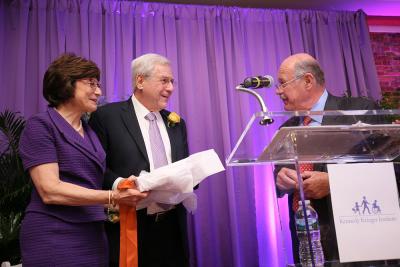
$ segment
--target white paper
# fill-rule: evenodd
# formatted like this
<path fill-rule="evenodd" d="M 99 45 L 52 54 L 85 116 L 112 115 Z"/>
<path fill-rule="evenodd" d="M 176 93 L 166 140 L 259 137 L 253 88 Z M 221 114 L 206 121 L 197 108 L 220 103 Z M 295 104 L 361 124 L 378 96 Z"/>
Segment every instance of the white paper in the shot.
<path fill-rule="evenodd" d="M 190 211 L 194 211 L 197 206 L 197 198 L 192 188 L 197 185 L 207 177 L 213 174 L 223 171 L 224 168 L 218 156 L 213 149 L 193 154 L 184 159 L 156 169 L 149 173 L 145 172 L 137 177 L 136 184 L 140 192 L 150 191 L 149 196 L 138 203 L 137 208 L 138 209 L 146 208 L 154 202 L 175 205 L 181 203 Z"/>
<path fill-rule="evenodd" d="M 400 259 L 400 248 L 398 243 L 400 239 L 400 211 L 397 187 L 393 163 L 358 163 L 356 164 L 338 164 L 328 165 L 329 179 L 333 211 L 339 251 L 340 262 L 370 261 L 375 260 L 396 259 Z"/>

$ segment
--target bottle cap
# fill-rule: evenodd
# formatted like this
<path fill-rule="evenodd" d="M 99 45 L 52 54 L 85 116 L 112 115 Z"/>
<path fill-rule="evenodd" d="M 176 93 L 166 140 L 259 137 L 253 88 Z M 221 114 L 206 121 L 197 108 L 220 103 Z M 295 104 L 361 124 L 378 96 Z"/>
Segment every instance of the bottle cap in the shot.
<path fill-rule="evenodd" d="M 307 205 L 310 205 L 310 200 L 305 200 L 305 204 Z M 302 205 L 302 201 L 300 199 L 298 202 L 299 207 L 300 206 Z"/>

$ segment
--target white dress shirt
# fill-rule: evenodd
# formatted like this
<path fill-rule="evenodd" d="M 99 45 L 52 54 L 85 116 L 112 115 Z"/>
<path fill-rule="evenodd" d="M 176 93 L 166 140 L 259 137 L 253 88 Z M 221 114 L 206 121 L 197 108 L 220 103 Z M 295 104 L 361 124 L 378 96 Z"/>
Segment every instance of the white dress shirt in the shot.
<path fill-rule="evenodd" d="M 145 117 L 150 111 L 142 104 L 138 101 L 134 95 L 132 95 L 132 101 L 139 124 L 140 128 L 144 141 L 146 149 L 150 164 L 150 171 L 154 170 L 154 165 L 153 160 L 152 153 L 149 136 L 149 129 L 150 123 Z M 169 165 L 171 162 L 171 146 L 166 127 L 162 118 L 161 114 L 157 111 L 158 112 L 153 112 L 157 118 L 157 123 L 164 145 L 168 163 Z"/>
<path fill-rule="evenodd" d="M 142 104 L 138 100 L 133 94 L 131 98 L 135 111 L 135 115 L 138 121 L 139 125 L 144 141 L 150 165 L 150 171 L 154 170 L 154 165 L 150 143 L 149 132 L 149 128 L 150 122 L 144 118 L 150 111 Z M 172 163 L 171 154 L 171 146 L 169 138 L 165 124 L 159 111 L 153 112 L 157 118 L 157 124 L 162 138 L 166 153 L 168 164 Z M 120 177 L 115 180 L 113 184 L 112 189 L 116 189 L 117 185 L 124 178 Z"/>

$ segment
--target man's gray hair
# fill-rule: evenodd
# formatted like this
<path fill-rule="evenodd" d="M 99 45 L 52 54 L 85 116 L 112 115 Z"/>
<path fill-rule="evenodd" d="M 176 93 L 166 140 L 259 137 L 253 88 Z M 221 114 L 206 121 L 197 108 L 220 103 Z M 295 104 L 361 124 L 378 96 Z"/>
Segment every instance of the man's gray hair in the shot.
<path fill-rule="evenodd" d="M 319 64 L 315 59 L 307 59 L 300 62 L 295 63 L 294 69 L 295 71 L 295 77 L 298 77 L 306 73 L 312 73 L 316 80 L 319 85 L 324 86 L 325 82 L 324 73 Z"/>
<path fill-rule="evenodd" d="M 146 77 L 151 76 L 153 72 L 156 65 L 170 65 L 170 61 L 165 57 L 158 54 L 153 53 L 149 53 L 138 57 L 131 62 L 132 84 L 132 86 L 135 90 L 136 86 L 136 78 L 138 75 L 142 75 Z"/>

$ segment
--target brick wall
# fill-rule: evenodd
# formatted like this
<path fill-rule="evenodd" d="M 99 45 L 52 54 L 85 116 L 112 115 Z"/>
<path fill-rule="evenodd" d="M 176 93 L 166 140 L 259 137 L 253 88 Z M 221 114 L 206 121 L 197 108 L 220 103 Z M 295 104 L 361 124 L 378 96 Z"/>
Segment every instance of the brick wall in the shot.
<path fill-rule="evenodd" d="M 384 91 L 392 91 L 400 87 L 400 33 L 370 33 L 371 43 L 372 48 L 381 88 Z"/>
<path fill-rule="evenodd" d="M 384 97 L 388 98 L 393 102 L 397 104 L 397 108 L 400 108 L 399 93 L 400 95 L 400 33 L 390 33 L 372 32 L 370 34 L 371 44 L 373 52 L 381 88 L 383 92 Z"/>

